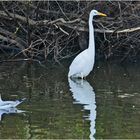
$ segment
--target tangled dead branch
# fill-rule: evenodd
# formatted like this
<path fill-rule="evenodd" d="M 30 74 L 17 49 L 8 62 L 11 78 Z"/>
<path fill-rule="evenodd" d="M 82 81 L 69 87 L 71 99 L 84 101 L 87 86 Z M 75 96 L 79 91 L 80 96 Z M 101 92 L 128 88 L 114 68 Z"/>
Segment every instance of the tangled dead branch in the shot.
<path fill-rule="evenodd" d="M 70 57 L 79 51 L 79 47 L 86 48 L 82 46 L 87 46 L 87 42 L 88 26 L 87 22 L 89 13 L 91 9 L 96 9 L 105 13 L 109 16 L 101 19 L 95 19 L 95 31 L 98 35 L 96 39 L 97 39 L 97 50 L 98 54 L 102 54 L 105 58 L 109 58 L 119 56 L 122 60 L 138 56 L 139 52 L 140 34 L 140 29 L 139 25 L 140 21 L 139 14 L 140 2 L 136 1 L 125 2 L 106 1 L 102 2 L 98 1 L 66 1 L 59 1 L 18 1 L 14 2 L 10 1 L 6 1 L 0 2 L 0 21 L 1 19 L 0 28 L 0 49 L 2 53 L 6 51 L 5 50 L 9 52 L 10 59 L 15 58 L 22 55 L 26 58 L 34 58 L 40 60 L 53 59 L 56 61 L 66 58 Z"/>

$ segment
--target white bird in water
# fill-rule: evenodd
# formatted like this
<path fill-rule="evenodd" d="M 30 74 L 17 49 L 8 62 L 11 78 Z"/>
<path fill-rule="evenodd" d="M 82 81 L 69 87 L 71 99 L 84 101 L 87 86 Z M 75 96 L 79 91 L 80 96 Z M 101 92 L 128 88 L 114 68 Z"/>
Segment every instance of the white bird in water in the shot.
<path fill-rule="evenodd" d="M 89 19 L 89 44 L 87 49 L 82 52 L 78 55 L 76 57 L 73 61 L 71 65 L 70 66 L 69 70 L 68 77 L 75 78 L 82 78 L 82 79 L 88 75 L 92 70 L 94 65 L 95 59 L 95 47 L 94 30 L 92 22 L 93 18 L 93 17 L 97 15 L 102 16 L 106 16 L 106 14 L 104 14 L 95 10 L 93 10 L 90 12 Z"/>
<path fill-rule="evenodd" d="M 0 96 L 0 109 L 14 108 L 15 107 L 22 103 L 25 99 L 25 98 L 20 100 L 10 101 L 3 101 L 1 97 L 1 94 Z"/>

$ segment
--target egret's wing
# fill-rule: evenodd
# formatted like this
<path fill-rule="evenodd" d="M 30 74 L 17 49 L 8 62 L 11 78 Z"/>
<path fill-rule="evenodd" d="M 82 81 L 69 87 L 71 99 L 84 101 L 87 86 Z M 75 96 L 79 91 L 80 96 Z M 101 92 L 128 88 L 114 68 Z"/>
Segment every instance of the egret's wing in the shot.
<path fill-rule="evenodd" d="M 86 57 L 84 56 L 87 56 L 87 51 L 86 50 L 82 52 L 77 56 L 75 58 L 70 66 L 70 70 L 69 73 L 71 75 L 78 73 L 80 73 L 83 68 L 85 67 L 86 61 Z"/>

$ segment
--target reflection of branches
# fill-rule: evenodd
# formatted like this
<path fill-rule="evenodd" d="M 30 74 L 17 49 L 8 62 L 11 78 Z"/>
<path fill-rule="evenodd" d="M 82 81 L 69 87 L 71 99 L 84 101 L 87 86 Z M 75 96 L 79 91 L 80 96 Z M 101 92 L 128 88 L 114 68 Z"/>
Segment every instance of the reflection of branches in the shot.
<path fill-rule="evenodd" d="M 139 2 L 101 2 L 94 2 L 72 1 L 70 2 L 60 1 L 56 1 L 24 2 L 0 2 L 0 17 L 1 21 L 0 26 L 0 41 L 3 49 L 7 45 L 6 49 L 12 49 L 16 50 L 19 48 L 15 56 L 18 56 L 22 54 L 26 57 L 34 58 L 39 59 L 53 59 L 57 60 L 69 57 L 73 54 L 73 52 L 78 50 L 77 37 L 84 33 L 88 31 L 87 21 L 90 10 L 94 8 L 99 9 L 108 15 L 108 17 L 94 20 L 96 25 L 95 32 L 103 35 L 104 39 L 98 38 L 100 44 L 100 48 L 104 53 L 107 58 L 113 55 L 121 55 L 122 53 L 126 54 L 125 57 L 134 55 L 138 54 L 139 48 L 138 46 L 139 42 L 139 30 L 140 30 L 138 17 L 140 4 Z M 85 41 L 81 41 L 80 45 Z"/>

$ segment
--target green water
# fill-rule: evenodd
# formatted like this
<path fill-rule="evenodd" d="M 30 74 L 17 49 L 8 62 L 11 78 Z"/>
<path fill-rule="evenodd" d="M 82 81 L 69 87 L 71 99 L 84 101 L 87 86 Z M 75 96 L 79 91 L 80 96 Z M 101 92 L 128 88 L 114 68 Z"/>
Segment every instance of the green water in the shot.
<path fill-rule="evenodd" d="M 68 64 L 58 65 L 52 66 L 46 65 L 46 68 L 42 67 L 38 64 L 18 63 L 3 63 L 0 67 L 0 93 L 2 96 L 3 100 L 13 100 L 27 97 L 26 101 L 17 107 L 19 109 L 27 112 L 17 113 L 2 114 L 0 124 L 0 138 L 12 138 L 39 139 L 43 138 L 48 139 L 65 139 L 69 138 L 74 139 L 90 139 L 99 138 L 103 139 L 108 138 L 129 138 L 133 139 L 140 138 L 140 68 L 140 64 L 128 64 L 121 66 L 113 63 L 109 64 L 96 62 L 94 70 L 83 83 L 81 81 L 70 83 L 67 78 L 68 68 Z"/>

